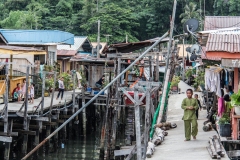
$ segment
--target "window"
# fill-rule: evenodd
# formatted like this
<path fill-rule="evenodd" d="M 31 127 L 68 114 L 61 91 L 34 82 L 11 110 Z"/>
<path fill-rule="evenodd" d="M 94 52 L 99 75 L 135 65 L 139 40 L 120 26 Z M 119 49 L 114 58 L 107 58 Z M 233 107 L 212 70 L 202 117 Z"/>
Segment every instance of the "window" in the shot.
<path fill-rule="evenodd" d="M 49 51 L 48 54 L 48 65 L 53 65 L 56 60 L 55 59 L 55 52 Z"/>

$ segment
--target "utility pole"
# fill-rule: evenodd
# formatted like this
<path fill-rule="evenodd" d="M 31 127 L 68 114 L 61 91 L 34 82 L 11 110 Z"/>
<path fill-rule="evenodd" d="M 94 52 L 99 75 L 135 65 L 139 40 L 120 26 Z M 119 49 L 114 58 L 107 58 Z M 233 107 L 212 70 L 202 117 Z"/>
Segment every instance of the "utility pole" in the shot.
<path fill-rule="evenodd" d="M 183 67 L 182 80 L 185 81 L 185 53 L 184 55 L 185 51 L 185 46 L 184 48 L 185 44 L 185 37 L 183 37 L 182 41 L 183 39 Z"/>
<path fill-rule="evenodd" d="M 97 44 L 97 58 L 100 58 L 99 48 L 100 46 L 100 20 L 98 20 L 98 31 Z"/>

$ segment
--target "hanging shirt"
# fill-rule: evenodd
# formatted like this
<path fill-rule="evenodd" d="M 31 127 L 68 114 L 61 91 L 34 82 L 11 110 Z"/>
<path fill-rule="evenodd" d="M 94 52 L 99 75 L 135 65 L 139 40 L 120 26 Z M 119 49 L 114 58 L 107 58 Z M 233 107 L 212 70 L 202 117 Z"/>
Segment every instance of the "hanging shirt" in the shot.
<path fill-rule="evenodd" d="M 197 119 L 196 114 L 195 115 L 197 108 L 198 110 L 198 104 L 197 99 L 193 98 L 185 98 L 182 102 L 181 108 L 184 110 L 184 114 L 182 119 L 185 120 L 190 120 Z M 187 109 L 187 107 L 190 107 L 188 106 L 193 106 L 194 109 L 192 110 Z"/>
<path fill-rule="evenodd" d="M 228 73 L 227 69 L 225 69 L 225 85 L 228 85 L 229 83 L 229 71 Z"/>
<path fill-rule="evenodd" d="M 211 88 L 211 83 L 210 79 L 211 75 L 209 70 L 205 70 L 205 89 L 207 90 Z"/>
<path fill-rule="evenodd" d="M 59 85 L 59 89 L 64 89 L 64 84 L 62 80 L 58 80 Z"/>

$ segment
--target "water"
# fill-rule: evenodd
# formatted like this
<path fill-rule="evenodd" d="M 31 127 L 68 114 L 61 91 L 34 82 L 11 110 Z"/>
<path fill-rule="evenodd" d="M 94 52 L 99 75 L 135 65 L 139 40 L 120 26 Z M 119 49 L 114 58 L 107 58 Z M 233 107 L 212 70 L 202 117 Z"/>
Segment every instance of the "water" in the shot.
<path fill-rule="evenodd" d="M 80 136 L 78 137 L 72 137 L 72 139 L 69 139 L 65 145 L 64 143 L 64 147 L 63 149 L 61 145 L 59 149 L 54 153 L 50 153 L 45 159 L 46 160 L 98 160 L 99 158 L 99 154 L 98 145 L 99 147 L 98 139 L 95 133 L 89 135 L 85 138 Z"/>

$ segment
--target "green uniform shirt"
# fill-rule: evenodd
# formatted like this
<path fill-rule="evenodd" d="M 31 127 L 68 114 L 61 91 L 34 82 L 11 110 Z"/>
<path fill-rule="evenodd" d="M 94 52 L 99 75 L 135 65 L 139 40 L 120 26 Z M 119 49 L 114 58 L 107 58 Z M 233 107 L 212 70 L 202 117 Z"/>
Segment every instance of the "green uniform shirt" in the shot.
<path fill-rule="evenodd" d="M 182 102 L 182 109 L 184 109 L 184 114 L 182 119 L 185 120 L 190 120 L 197 119 L 196 115 L 196 111 L 198 108 L 198 104 L 197 99 L 193 98 L 189 99 L 190 98 L 185 98 Z M 194 108 L 193 110 L 185 109 L 190 106 L 193 106 Z"/>

